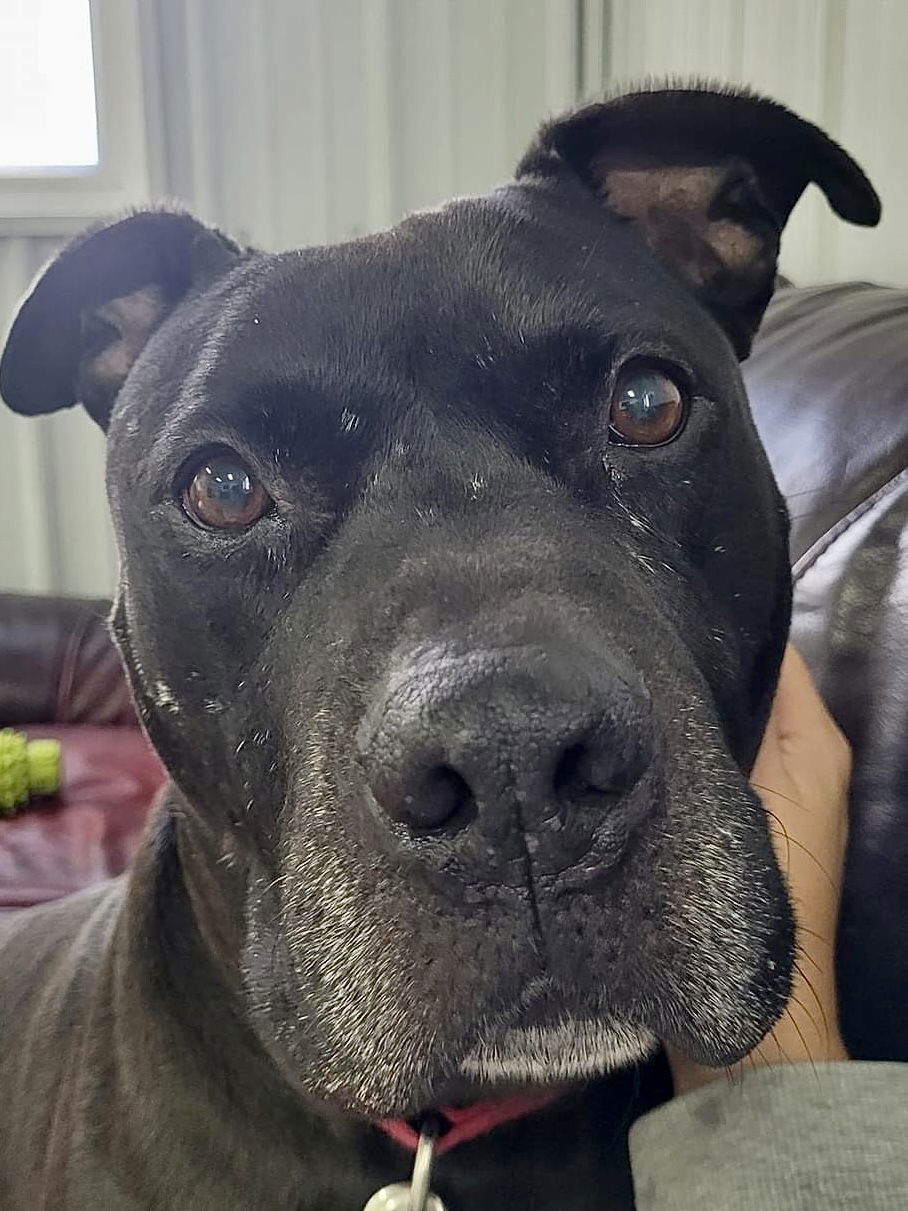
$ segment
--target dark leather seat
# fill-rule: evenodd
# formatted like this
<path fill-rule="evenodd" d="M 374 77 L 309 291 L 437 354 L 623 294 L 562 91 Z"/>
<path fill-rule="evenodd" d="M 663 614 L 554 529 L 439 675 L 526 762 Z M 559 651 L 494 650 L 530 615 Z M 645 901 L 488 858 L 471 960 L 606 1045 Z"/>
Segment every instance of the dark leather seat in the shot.
<path fill-rule="evenodd" d="M 54 898 L 120 873 L 131 860 L 139 841 L 149 808 L 166 775 L 137 723 L 118 656 L 106 628 L 107 603 L 67 599 L 0 595 L 0 726 L 20 726 L 28 735 L 58 738 L 63 750 L 63 783 L 59 795 L 10 819 L 0 820 L 0 908 L 24 907 Z"/>
<path fill-rule="evenodd" d="M 792 515 L 791 549 L 795 584 L 794 639 L 812 667 L 827 702 L 853 746 L 852 826 L 839 939 L 843 1030 L 853 1055 L 908 1061 L 908 292 L 862 284 L 806 289 L 783 288 L 776 295 L 745 373 L 755 417 Z"/>

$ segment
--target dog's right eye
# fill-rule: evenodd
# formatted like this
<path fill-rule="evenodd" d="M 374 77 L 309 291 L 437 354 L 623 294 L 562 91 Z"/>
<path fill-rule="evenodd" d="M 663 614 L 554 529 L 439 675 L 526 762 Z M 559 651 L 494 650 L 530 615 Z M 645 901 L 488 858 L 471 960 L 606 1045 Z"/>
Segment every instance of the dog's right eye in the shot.
<path fill-rule="evenodd" d="M 248 528 L 262 517 L 272 505 L 271 498 L 237 453 L 229 450 L 222 450 L 206 456 L 193 472 L 182 494 L 183 508 L 192 519 L 204 528 L 235 531 Z"/>
<path fill-rule="evenodd" d="M 685 395 L 676 381 L 658 367 L 644 365 L 631 365 L 621 373 L 610 404 L 609 429 L 613 441 L 626 446 L 656 446 L 665 444 L 678 434 L 685 420 Z"/>

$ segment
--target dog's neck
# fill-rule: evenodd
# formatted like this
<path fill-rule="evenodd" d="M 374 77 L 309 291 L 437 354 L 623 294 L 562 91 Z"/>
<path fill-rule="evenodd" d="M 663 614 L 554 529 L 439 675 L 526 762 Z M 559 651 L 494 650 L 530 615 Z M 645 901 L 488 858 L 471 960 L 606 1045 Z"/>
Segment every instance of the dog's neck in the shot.
<path fill-rule="evenodd" d="M 373 1153 L 383 1163 L 391 1146 L 374 1143 L 378 1133 L 367 1124 L 307 1100 L 286 1081 L 256 1037 L 244 1013 L 240 965 L 242 895 L 233 900 L 231 881 L 242 879 L 242 871 L 215 862 L 211 838 L 173 794 L 159 807 L 129 876 L 110 946 L 103 992 L 115 1034 L 114 1045 L 96 1057 L 98 1114 L 121 1116 L 126 1105 L 132 1118 L 120 1118 L 101 1136 L 127 1152 L 131 1169 L 147 1157 L 149 1182 L 167 1182 L 166 1172 L 154 1173 L 164 1153 L 201 1157 L 214 1195 L 219 1180 L 235 1192 L 237 1183 L 262 1195 L 260 1206 L 309 1205 L 298 1196 L 330 1158 L 338 1171 Z M 179 1192 L 162 1189 L 162 1205 L 179 1205 Z M 106 1158 L 113 1169 L 123 1168 L 123 1155 Z M 118 1098 L 110 1093 L 128 1085 L 133 1096 Z M 375 1177 L 361 1175 L 365 1188 L 379 1176 Z"/>

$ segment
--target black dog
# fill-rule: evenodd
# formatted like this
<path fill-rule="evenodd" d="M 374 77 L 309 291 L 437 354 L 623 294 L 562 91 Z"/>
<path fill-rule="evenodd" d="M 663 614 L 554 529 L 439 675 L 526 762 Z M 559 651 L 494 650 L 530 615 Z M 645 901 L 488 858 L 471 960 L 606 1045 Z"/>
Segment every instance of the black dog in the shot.
<path fill-rule="evenodd" d="M 747 781 L 773 692 L 790 613 L 786 514 L 750 420 L 738 370 L 773 288 L 780 231 L 806 184 L 815 180 L 842 218 L 872 225 L 879 202 L 857 165 L 821 132 L 778 106 L 745 93 L 649 91 L 588 108 L 546 127 L 506 188 L 411 217 L 392 230 L 339 247 L 261 256 L 182 214 L 145 211 L 77 239 L 44 273 L 16 320 L 2 363 L 2 395 L 15 410 L 39 414 L 81 402 L 109 435 L 108 486 L 122 562 L 113 623 L 144 721 L 173 778 L 131 877 L 14 919 L 0 951 L 0 1087 L 6 1108 L 0 1151 L 4 1211 L 166 1208 L 358 1211 L 378 1186 L 408 1177 L 412 1158 L 375 1121 L 532 1089 L 533 1097 L 492 1108 L 496 1129 L 441 1156 L 433 1184 L 452 1211 L 508 1206 L 569 1211 L 630 1205 L 624 1138 L 632 1081 L 602 1075 L 646 1058 L 668 1039 L 699 1060 L 721 1066 L 749 1052 L 783 1009 L 789 987 L 794 928 L 761 807 Z M 643 1103 L 661 1095 L 643 1079 Z"/>

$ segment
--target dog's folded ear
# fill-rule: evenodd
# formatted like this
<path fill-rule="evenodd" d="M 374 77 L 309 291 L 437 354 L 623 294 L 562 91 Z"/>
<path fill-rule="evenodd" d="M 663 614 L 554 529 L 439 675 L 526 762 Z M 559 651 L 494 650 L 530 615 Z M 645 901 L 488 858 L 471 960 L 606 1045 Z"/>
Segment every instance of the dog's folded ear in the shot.
<path fill-rule="evenodd" d="M 781 232 L 796 202 L 810 181 L 819 185 L 836 214 L 855 224 L 876 225 L 881 207 L 873 187 L 850 156 L 815 126 L 776 103 L 747 92 L 693 87 L 645 90 L 586 107 L 546 125 L 517 168 L 517 176 L 555 176 L 567 170 L 598 192 L 611 212 L 632 222 L 655 255 L 683 279 L 728 333 L 740 357 L 746 356 L 773 289 Z"/>
<path fill-rule="evenodd" d="M 182 299 L 222 275 L 242 254 L 231 240 L 185 213 L 149 209 L 91 230 L 76 238 L 47 266 L 22 304 L 10 330 L 0 366 L 0 395 L 13 410 L 26 414 L 49 413 L 81 402 L 101 427 L 106 428 L 117 393 L 153 331 Z"/>

